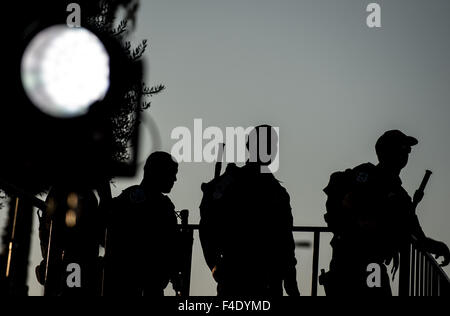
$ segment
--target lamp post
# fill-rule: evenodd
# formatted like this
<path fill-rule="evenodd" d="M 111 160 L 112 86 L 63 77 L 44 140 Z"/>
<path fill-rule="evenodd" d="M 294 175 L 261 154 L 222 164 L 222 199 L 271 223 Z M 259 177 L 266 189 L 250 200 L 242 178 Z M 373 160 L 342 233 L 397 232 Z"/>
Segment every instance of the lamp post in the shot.
<path fill-rule="evenodd" d="M 106 30 L 101 30 L 89 23 L 89 19 L 96 16 L 93 10 L 99 9 L 98 1 L 80 1 L 83 14 L 82 24 L 79 28 L 67 25 L 67 3 L 63 1 L 42 1 L 26 4 L 17 3 L 7 4 L 6 12 L 21 12 L 5 39 L 11 46 L 4 58 L 5 64 L 3 74 L 7 79 L 5 84 L 0 87 L 2 96 L 13 102 L 3 102 L 0 118 L 0 135 L 5 152 L 0 155 L 0 188 L 7 187 L 11 202 L 8 228 L 4 240 L 4 247 L 0 278 L 3 288 L 10 295 L 25 295 L 33 213 L 33 196 L 52 187 L 84 192 L 97 189 L 116 176 L 133 176 L 136 169 L 138 129 L 142 91 L 142 63 L 130 57 L 119 39 Z M 121 102 L 132 90 L 135 105 L 132 112 L 123 111 Z M 131 148 L 128 161 L 114 159 L 118 146 Z M 114 130 L 115 126 L 120 126 L 124 117 L 132 122 L 129 130 Z M 67 235 L 53 234 L 52 239 L 65 239 L 59 243 L 71 240 Z M 125 133 L 118 145 L 119 133 Z M 21 192 L 27 192 L 25 200 L 21 198 Z M 23 5 L 29 7 L 24 11 Z"/>

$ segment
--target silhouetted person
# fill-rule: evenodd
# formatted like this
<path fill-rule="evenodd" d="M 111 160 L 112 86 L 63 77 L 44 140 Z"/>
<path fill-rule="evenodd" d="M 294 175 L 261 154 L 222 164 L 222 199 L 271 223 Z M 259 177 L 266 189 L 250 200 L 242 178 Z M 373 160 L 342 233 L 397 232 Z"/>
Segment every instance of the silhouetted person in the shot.
<path fill-rule="evenodd" d="M 417 139 L 408 136 L 397 130 L 385 132 L 378 141 L 376 145 L 376 151 L 379 161 L 378 165 L 367 163 L 350 170 L 333 174 L 325 192 L 328 196 L 326 220 L 335 235 L 332 241 L 333 255 L 328 280 L 327 295 L 334 296 L 338 295 L 353 296 L 392 296 L 387 266 L 394 261 L 393 273 L 398 267 L 400 249 L 411 241 L 411 235 L 417 239 L 420 248 L 437 256 L 444 256 L 444 266 L 450 262 L 450 251 L 444 243 L 427 238 L 421 227 L 418 219 L 415 213 L 413 201 L 403 187 L 400 175 L 402 169 L 406 167 L 412 147 L 418 144 Z M 368 269 L 369 264 L 378 264 L 381 269 L 381 287 L 369 287 L 367 280 L 373 271 Z M 417 203 L 424 197 L 417 194 L 414 198 Z"/>
<path fill-rule="evenodd" d="M 47 197 L 47 209 L 40 218 L 39 235 L 43 260 L 36 270 L 37 279 L 45 288 L 45 296 L 81 295 L 86 296 L 95 296 L 99 294 L 100 285 L 99 272 L 99 248 L 101 243 L 102 233 L 98 208 L 98 200 L 92 190 L 65 185 L 67 186 L 56 186 L 51 189 Z M 73 279 L 74 284 L 79 283 L 74 287 L 68 287 L 67 279 L 73 270 L 67 271 L 70 264 L 77 264 L 80 269 L 79 280 Z"/>
<path fill-rule="evenodd" d="M 223 175 L 202 187 L 205 194 L 201 206 L 200 236 L 206 261 L 213 274 L 214 279 L 218 282 L 218 296 L 266 296 L 271 297 L 283 295 L 283 285 L 289 295 L 295 296 L 300 295 L 296 278 L 296 270 L 295 245 L 292 232 L 293 222 L 289 195 L 270 171 L 268 167 L 278 154 L 278 136 L 275 130 L 269 126 L 260 126 L 250 133 L 248 148 L 250 153 L 248 163 L 241 169 L 231 163 Z M 259 152 L 260 146 L 268 155 L 267 159 L 263 159 Z"/>
<path fill-rule="evenodd" d="M 119 197 L 114 200 L 111 230 L 111 257 L 112 273 L 110 282 L 113 287 L 113 295 L 138 296 L 163 296 L 169 281 L 174 280 L 176 275 L 178 224 L 174 206 L 166 194 L 170 193 L 177 179 L 178 165 L 169 153 L 155 152 L 148 158 L 144 170 L 144 179 L 140 185 L 131 187 L 124 191 Z"/>

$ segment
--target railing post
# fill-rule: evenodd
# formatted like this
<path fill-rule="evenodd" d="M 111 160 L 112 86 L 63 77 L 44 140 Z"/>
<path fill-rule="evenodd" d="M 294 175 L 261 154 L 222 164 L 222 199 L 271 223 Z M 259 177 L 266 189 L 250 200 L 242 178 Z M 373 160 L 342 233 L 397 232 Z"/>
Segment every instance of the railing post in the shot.
<path fill-rule="evenodd" d="M 411 260 L 410 287 L 410 296 L 415 296 L 415 292 L 416 276 L 416 249 L 413 244 L 412 246 L 411 253 Z"/>
<path fill-rule="evenodd" d="M 315 231 L 314 233 L 314 237 L 313 264 L 312 285 L 311 296 L 316 298 L 317 294 L 318 288 L 318 283 L 319 263 L 319 259 L 320 239 L 320 231 Z"/>
<path fill-rule="evenodd" d="M 400 253 L 400 271 L 399 292 L 399 296 L 409 296 L 410 294 L 410 284 L 411 262 L 411 245 L 409 244 L 404 246 Z"/>
<path fill-rule="evenodd" d="M 420 287 L 421 269 L 421 253 L 417 248 L 416 251 L 416 255 L 415 262 L 416 260 L 415 269 L 415 296 L 420 296 Z"/>
<path fill-rule="evenodd" d="M 421 252 L 420 258 L 421 262 L 420 277 L 420 295 L 418 296 L 424 296 L 424 291 L 425 285 L 424 287 L 425 281 L 424 277 L 425 265 L 425 257 L 423 253 Z"/>

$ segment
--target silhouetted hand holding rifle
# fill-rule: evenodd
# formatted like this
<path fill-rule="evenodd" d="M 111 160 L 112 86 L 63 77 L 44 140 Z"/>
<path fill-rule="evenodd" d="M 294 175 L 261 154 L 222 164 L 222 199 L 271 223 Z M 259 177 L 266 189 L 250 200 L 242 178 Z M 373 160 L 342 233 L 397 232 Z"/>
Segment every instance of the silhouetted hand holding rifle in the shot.
<path fill-rule="evenodd" d="M 430 170 L 427 170 L 425 175 L 419 188 L 415 193 L 413 199 L 413 204 L 414 212 L 416 212 L 418 206 L 422 201 L 424 197 L 425 191 L 425 189 L 431 177 L 432 173 Z"/>
<path fill-rule="evenodd" d="M 445 243 L 428 238 L 425 237 L 425 239 L 421 240 L 419 238 L 418 243 L 419 247 L 428 252 L 434 254 L 436 259 L 443 257 L 444 261 L 439 265 L 443 267 L 450 264 L 450 251 L 448 247 Z M 427 185 L 432 174 L 431 170 L 427 170 L 423 180 L 419 188 L 415 193 L 413 199 L 413 208 L 415 214 L 418 206 L 423 199 L 425 189 Z"/>

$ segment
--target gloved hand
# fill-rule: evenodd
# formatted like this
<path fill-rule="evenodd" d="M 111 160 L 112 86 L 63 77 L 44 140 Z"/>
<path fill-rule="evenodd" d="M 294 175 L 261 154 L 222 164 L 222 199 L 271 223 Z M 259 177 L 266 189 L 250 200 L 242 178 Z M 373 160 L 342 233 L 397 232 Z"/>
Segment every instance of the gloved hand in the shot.
<path fill-rule="evenodd" d="M 299 291 L 297 282 L 287 281 L 284 282 L 284 287 L 288 296 L 294 297 L 298 297 L 301 296 L 300 291 Z"/>
<path fill-rule="evenodd" d="M 448 247 L 445 243 L 441 242 L 436 242 L 435 249 L 436 250 L 432 252 L 437 260 L 441 257 L 443 257 L 444 260 L 443 261 L 440 265 L 442 267 L 448 266 L 450 263 L 450 251 Z"/>
<path fill-rule="evenodd" d="M 413 198 L 413 203 L 416 205 L 420 204 L 424 197 L 424 192 L 422 191 L 416 191 Z"/>
<path fill-rule="evenodd" d="M 301 296 L 298 286 L 297 279 L 296 269 L 291 270 L 288 275 L 285 279 L 284 282 L 284 288 L 288 296 L 291 296 L 296 297 Z"/>

